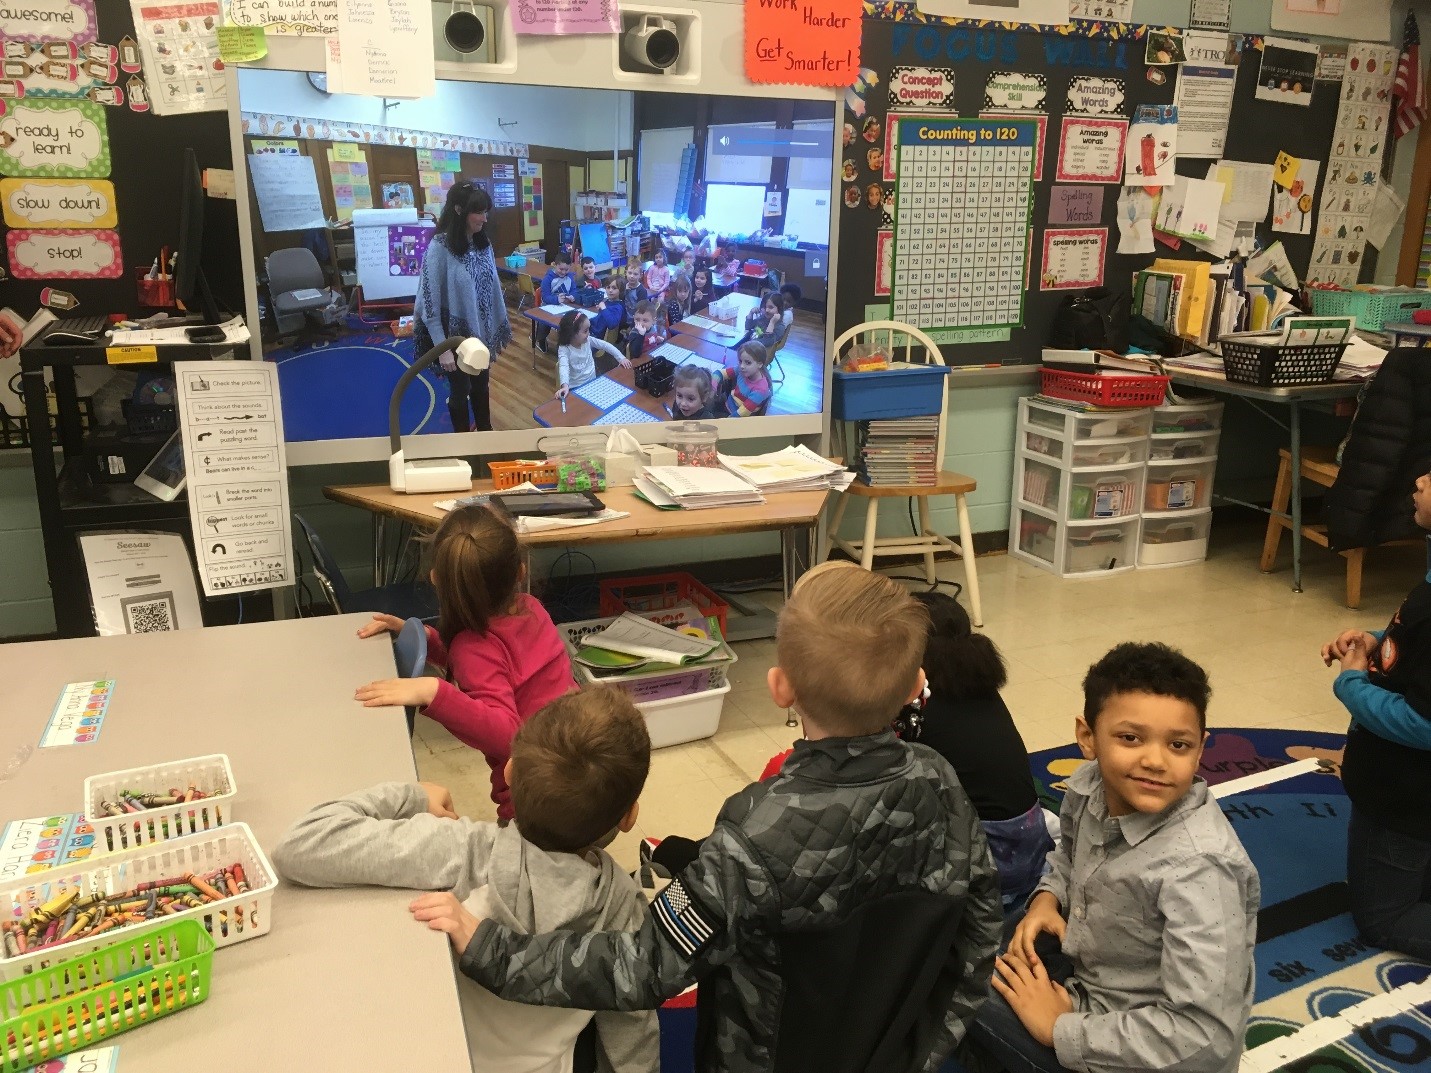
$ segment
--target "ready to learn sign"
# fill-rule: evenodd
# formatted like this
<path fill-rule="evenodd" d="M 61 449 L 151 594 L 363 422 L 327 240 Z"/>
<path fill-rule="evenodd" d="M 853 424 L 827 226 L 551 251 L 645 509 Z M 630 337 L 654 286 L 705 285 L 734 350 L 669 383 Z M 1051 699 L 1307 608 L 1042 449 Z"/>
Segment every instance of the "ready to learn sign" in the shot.
<path fill-rule="evenodd" d="M 745 34 L 746 74 L 751 82 L 847 87 L 855 83 L 859 70 L 862 8 L 861 0 L 746 0 Z"/>

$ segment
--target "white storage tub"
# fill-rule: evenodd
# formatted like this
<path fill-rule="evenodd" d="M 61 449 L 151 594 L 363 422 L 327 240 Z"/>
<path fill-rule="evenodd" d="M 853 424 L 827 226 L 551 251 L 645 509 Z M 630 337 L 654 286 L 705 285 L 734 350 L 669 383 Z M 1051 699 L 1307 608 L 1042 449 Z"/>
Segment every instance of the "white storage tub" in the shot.
<path fill-rule="evenodd" d="M 1144 516 L 1138 559 L 1139 567 L 1158 567 L 1190 564 L 1204 560 L 1207 554 L 1212 513 L 1210 508 L 1193 514 L 1149 514 Z"/>

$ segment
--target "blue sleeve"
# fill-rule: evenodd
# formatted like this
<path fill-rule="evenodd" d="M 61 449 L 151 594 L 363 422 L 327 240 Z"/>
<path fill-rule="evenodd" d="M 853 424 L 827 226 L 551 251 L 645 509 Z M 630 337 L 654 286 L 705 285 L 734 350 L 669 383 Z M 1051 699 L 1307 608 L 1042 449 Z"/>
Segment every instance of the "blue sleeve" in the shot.
<path fill-rule="evenodd" d="M 1334 683 L 1334 693 L 1346 707 L 1355 721 L 1379 736 L 1412 748 L 1431 750 L 1431 721 L 1415 709 L 1404 696 L 1370 683 L 1367 671 L 1349 670 L 1340 673 Z"/>
<path fill-rule="evenodd" d="M 542 278 L 540 285 L 540 289 L 542 304 L 556 304 L 557 299 L 551 290 L 552 275 L 549 273 Z"/>

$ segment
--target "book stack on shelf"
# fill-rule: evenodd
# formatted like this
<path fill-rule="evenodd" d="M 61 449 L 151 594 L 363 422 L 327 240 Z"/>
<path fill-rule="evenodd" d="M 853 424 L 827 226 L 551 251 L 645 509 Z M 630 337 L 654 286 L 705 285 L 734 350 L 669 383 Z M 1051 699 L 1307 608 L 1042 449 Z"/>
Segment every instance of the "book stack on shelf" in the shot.
<path fill-rule="evenodd" d="M 938 482 L 939 460 L 937 455 L 940 415 L 931 415 L 860 422 L 860 446 L 858 470 L 861 477 L 869 486 L 932 486 Z"/>

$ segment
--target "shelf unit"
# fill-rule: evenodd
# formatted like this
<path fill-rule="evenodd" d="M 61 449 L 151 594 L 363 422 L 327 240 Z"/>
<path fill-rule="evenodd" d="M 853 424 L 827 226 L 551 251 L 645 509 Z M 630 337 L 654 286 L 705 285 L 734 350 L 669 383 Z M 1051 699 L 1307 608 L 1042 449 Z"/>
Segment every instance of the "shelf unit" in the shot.
<path fill-rule="evenodd" d="M 1137 560 L 1139 568 L 1161 568 L 1199 563 L 1206 558 L 1212 517 L 1211 496 L 1217 460 L 1223 404 L 1217 401 L 1189 404 L 1160 406 L 1152 411 L 1145 497 Z"/>
<path fill-rule="evenodd" d="M 92 483 L 85 471 L 84 443 L 87 426 L 82 421 L 76 374 L 80 368 L 102 368 L 112 363 L 105 346 L 46 346 L 40 343 L 20 351 L 22 390 L 26 416 L 32 430 L 30 447 L 57 634 L 62 637 L 92 636 L 96 633 L 82 553 L 77 539 L 80 533 L 93 530 L 134 529 L 180 533 L 192 551 L 187 499 L 184 494 L 167 504 L 131 484 Z M 183 344 L 158 348 L 162 367 L 177 361 L 218 360 L 236 356 L 233 347 Z M 200 599 L 204 625 L 231 624 L 239 619 L 240 607 L 236 598 Z M 272 595 L 265 591 L 247 594 L 242 608 L 245 619 L 272 618 Z M 46 379 L 52 381 L 56 413 L 48 413 Z"/>
<path fill-rule="evenodd" d="M 1100 577 L 1133 569 L 1138 545 L 1152 410 L 1143 409 L 1104 413 L 1083 413 L 1027 398 L 1020 399 L 1010 523 L 1010 555 L 1067 578 Z"/>

